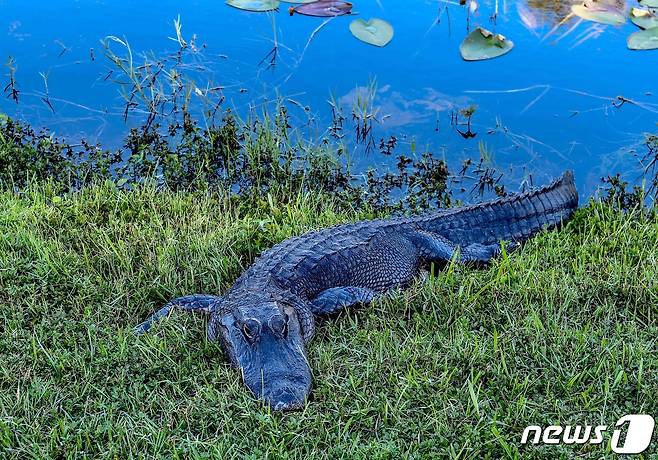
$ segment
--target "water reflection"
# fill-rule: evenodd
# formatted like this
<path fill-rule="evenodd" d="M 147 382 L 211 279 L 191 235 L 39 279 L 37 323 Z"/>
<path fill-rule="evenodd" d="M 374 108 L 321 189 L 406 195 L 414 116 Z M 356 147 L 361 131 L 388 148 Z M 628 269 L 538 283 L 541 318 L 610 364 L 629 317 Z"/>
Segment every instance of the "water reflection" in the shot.
<path fill-rule="evenodd" d="M 372 105 L 372 110 L 376 115 L 377 120 L 388 128 L 397 128 L 422 124 L 429 122 L 439 121 L 442 113 L 449 113 L 465 107 L 473 101 L 466 95 L 448 95 L 434 88 L 427 88 L 402 91 L 394 88 L 390 83 L 374 90 L 367 86 L 360 86 L 353 89 L 339 98 L 339 104 L 353 111 L 358 109 L 359 105 L 365 103 Z M 444 119 L 448 119 L 450 115 L 444 115 Z"/>
<path fill-rule="evenodd" d="M 374 144 L 393 135 L 399 139 L 398 148 L 408 153 L 425 149 L 442 152 L 457 165 L 467 156 L 477 156 L 484 142 L 495 160 L 509 169 L 513 166 L 550 173 L 574 166 L 578 177 L 594 177 L 620 162 L 630 169 L 634 160 L 627 152 L 647 132 L 655 131 L 654 81 L 648 77 L 658 72 L 658 62 L 652 52 L 632 53 L 625 46 L 625 38 L 636 29 L 631 23 L 616 28 L 571 17 L 571 1 L 529 0 L 482 0 L 477 9 L 459 5 L 459 0 L 422 0 L 413 3 L 376 0 L 358 1 L 359 18 L 382 17 L 395 26 L 395 38 L 382 50 L 354 40 L 348 29 L 351 18 L 337 18 L 327 22 L 295 15 L 246 13 L 217 2 L 162 0 L 157 9 L 121 0 L 109 4 L 85 2 L 53 3 L 37 0 L 28 7 L 18 2 L 0 3 L 0 30 L 4 30 L 3 55 L 15 57 L 20 104 L 4 97 L 0 102 L 0 111 L 77 138 L 85 134 L 110 146 L 120 144 L 128 128 L 143 122 L 149 116 L 143 105 L 125 117 L 126 93 L 122 95 L 116 66 L 104 55 L 99 40 L 110 35 L 129 41 L 137 65 L 144 65 L 146 54 L 154 72 L 142 72 L 142 79 L 158 73 L 158 85 L 203 111 L 232 109 L 244 118 L 257 114 L 272 101 L 290 102 L 290 111 L 307 127 L 310 140 L 325 138 L 331 127 L 332 113 L 328 100 L 342 106 L 348 119 L 372 89 L 368 82 L 378 82 L 366 112 L 373 114 Z M 459 45 L 467 33 L 467 26 L 492 29 L 514 41 L 515 49 L 504 57 L 485 62 L 465 63 L 459 55 Z M 162 57 L 176 55 L 178 44 L 173 22 L 180 14 L 183 39 L 197 48 L 177 66 L 177 81 L 166 77 L 173 69 Z M 473 119 L 474 138 L 463 139 L 451 124 L 451 114 L 471 105 L 478 106 Z M 374 160 L 349 146 L 365 167 Z M 615 107 L 611 103 L 620 95 L 636 103 Z M 341 140 L 347 145 L 355 139 L 347 133 Z M 274 66 L 269 54 L 275 45 L 277 50 Z M 126 51 L 115 47 L 115 52 L 125 60 Z M 623 1 L 610 3 L 624 10 Z M 41 74 L 48 75 L 48 89 Z M 5 69 L 2 87 L 8 82 Z"/>
<path fill-rule="evenodd" d="M 516 3 L 516 9 L 520 20 L 524 26 L 530 30 L 535 31 L 544 27 L 552 27 L 562 24 L 568 19 L 573 18 L 572 9 L 572 5 L 581 4 L 606 5 L 623 12 L 626 8 L 625 1 L 615 0 L 585 0 L 585 2 L 556 0 L 525 0 Z"/>
<path fill-rule="evenodd" d="M 549 0 L 528 0 L 525 2 L 519 2 L 517 5 L 518 14 L 524 25 L 533 30 L 546 26 L 553 26 L 561 22 L 571 14 L 571 6 L 575 3 L 571 1 Z"/>

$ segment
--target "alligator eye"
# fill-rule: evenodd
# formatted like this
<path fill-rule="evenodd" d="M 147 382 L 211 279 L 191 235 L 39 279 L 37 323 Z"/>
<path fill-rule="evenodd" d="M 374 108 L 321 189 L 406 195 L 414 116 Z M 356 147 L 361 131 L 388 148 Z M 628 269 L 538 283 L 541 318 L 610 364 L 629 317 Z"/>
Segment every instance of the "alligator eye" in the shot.
<path fill-rule="evenodd" d="M 269 322 L 269 327 L 275 334 L 281 338 L 286 338 L 288 330 L 288 319 L 286 314 L 277 314 L 272 317 Z"/>
<path fill-rule="evenodd" d="M 243 335 L 249 340 L 252 341 L 254 337 L 253 334 L 253 332 L 249 329 L 248 325 L 244 324 L 242 328 Z"/>
<path fill-rule="evenodd" d="M 282 334 L 284 338 L 287 338 L 288 332 L 288 322 L 289 318 L 287 314 L 285 316 L 285 322 L 283 325 L 282 330 Z"/>
<path fill-rule="evenodd" d="M 284 314 L 285 320 L 284 332 L 285 336 L 287 336 L 289 328 L 289 325 L 290 317 L 288 314 Z"/>
<path fill-rule="evenodd" d="M 249 343 L 253 343 L 257 340 L 260 333 L 260 324 L 257 320 L 253 319 L 249 319 L 242 324 L 241 330 L 245 338 Z"/>

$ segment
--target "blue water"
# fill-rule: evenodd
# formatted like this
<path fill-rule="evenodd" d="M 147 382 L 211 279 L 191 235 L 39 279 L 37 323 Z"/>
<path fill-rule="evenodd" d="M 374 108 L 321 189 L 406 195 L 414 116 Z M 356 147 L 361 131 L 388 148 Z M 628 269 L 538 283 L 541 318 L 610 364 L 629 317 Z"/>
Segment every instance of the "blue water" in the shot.
<path fill-rule="evenodd" d="M 384 167 L 385 157 L 368 151 L 353 138 L 350 121 L 353 103 L 371 88 L 375 97 L 371 107 L 375 117 L 373 139 L 397 137 L 396 154 L 419 154 L 429 149 L 457 168 L 465 158 L 479 157 L 483 146 L 487 151 L 487 161 L 516 178 L 531 177 L 539 183 L 567 168 L 575 169 L 582 194 L 593 192 L 602 176 L 621 170 L 632 180 L 639 175 L 638 156 L 643 155 L 643 133 L 656 131 L 658 103 L 654 94 L 658 72 L 658 51 L 634 52 L 626 49 L 626 37 L 637 28 L 631 23 L 616 28 L 570 18 L 558 26 L 570 10 L 570 2 L 483 1 L 469 20 L 470 27 L 480 25 L 514 40 L 515 48 L 507 55 L 486 62 L 463 62 L 458 47 L 467 33 L 467 8 L 451 2 L 371 0 L 355 1 L 354 10 L 363 18 L 378 17 L 388 20 L 395 28 L 395 38 L 384 49 L 357 42 L 348 29 L 352 16 L 324 19 L 288 14 L 285 2 L 277 13 L 249 13 L 232 8 L 219 1 L 176 2 L 164 0 L 156 4 L 120 1 L 26 2 L 0 0 L 1 59 L 15 58 L 19 103 L 3 97 L 0 111 L 72 139 L 85 137 L 112 147 L 119 146 L 129 127 L 139 125 L 146 116 L 135 111 L 124 121 L 124 102 L 119 92 L 115 66 L 106 58 L 100 40 L 111 35 L 129 42 L 137 66 L 144 61 L 140 54 L 169 55 L 177 50 L 173 20 L 180 16 L 182 35 L 189 43 L 194 35 L 197 51 L 189 53 L 184 69 L 202 93 L 209 88 L 222 87 L 211 95 L 225 97 L 222 108 L 231 107 L 245 118 L 282 100 L 309 140 L 328 138 L 332 120 L 329 100 L 338 101 L 346 117 L 343 144 L 359 167 Z M 464 139 L 451 124 L 451 114 L 472 104 L 478 106 L 472 120 L 475 138 Z M 262 61 L 277 43 L 277 58 L 273 67 Z M 47 73 L 48 97 L 55 113 L 46 105 L 44 80 L 40 73 Z M 613 107 L 614 98 L 620 95 L 634 102 Z M 191 95 L 192 104 L 201 104 L 202 98 Z M 123 53 L 121 46 L 113 42 L 114 52 Z M 2 87 L 9 81 L 4 68 Z M 490 18 L 498 8 L 495 22 Z"/>

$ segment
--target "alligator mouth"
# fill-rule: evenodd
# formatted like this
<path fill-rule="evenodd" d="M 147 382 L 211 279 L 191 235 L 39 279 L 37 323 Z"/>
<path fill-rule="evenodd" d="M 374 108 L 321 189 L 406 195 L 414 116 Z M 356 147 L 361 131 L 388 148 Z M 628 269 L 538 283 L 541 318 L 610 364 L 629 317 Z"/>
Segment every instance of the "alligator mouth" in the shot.
<path fill-rule="evenodd" d="M 308 392 L 303 389 L 294 389 L 284 388 L 286 389 L 276 390 L 270 393 L 266 393 L 264 397 L 267 404 L 275 411 L 292 411 L 301 409 L 305 406 L 306 400 L 308 396 Z"/>
<path fill-rule="evenodd" d="M 305 376 L 298 376 L 292 377 L 288 374 L 284 376 L 282 375 L 270 376 L 269 385 L 263 385 L 259 396 L 272 410 L 279 411 L 289 411 L 301 409 L 305 406 L 311 390 L 311 380 L 303 377 Z"/>

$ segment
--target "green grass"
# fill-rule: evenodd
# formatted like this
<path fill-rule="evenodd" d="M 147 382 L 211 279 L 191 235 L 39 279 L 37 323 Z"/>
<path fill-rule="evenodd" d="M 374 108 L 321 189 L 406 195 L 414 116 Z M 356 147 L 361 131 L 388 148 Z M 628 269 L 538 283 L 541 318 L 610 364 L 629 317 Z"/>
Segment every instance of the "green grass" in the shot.
<path fill-rule="evenodd" d="M 160 193 L 149 189 L 122 193 L 106 186 L 58 199 L 42 189 L 21 194 L 0 193 L 0 458 L 8 458 L 332 458 L 565 458 L 573 456 L 613 457 L 607 446 L 520 446 L 521 433 L 527 424 L 612 424 L 626 413 L 658 414 L 658 358 L 656 354 L 658 287 L 658 225 L 655 220 L 621 214 L 601 205 L 588 205 L 562 230 L 542 234 L 517 251 L 480 270 L 452 264 L 436 276 L 365 308 L 346 312 L 322 322 L 308 352 L 315 379 L 312 399 L 303 411 L 289 414 L 271 413 L 244 390 L 237 372 L 225 363 L 219 346 L 205 339 L 205 318 L 177 312 L 144 337 L 134 337 L 130 329 L 170 297 L 195 292 L 218 292 L 226 289 L 261 250 L 293 234 L 369 215 L 338 213 L 328 200 L 304 195 L 284 207 L 273 201 L 250 213 L 217 195 Z M 655 442 L 648 452 L 658 452 Z"/>

